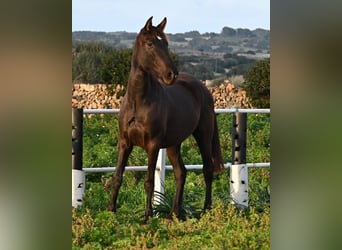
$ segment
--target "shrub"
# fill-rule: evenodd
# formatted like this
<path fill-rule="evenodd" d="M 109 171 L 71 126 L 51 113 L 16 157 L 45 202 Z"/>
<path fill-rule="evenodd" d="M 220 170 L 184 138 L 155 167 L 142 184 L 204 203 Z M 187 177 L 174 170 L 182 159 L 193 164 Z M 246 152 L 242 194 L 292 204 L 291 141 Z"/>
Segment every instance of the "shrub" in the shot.
<path fill-rule="evenodd" d="M 263 108 L 270 108 L 270 58 L 266 58 L 266 59 L 256 62 L 244 76 L 245 81 L 242 86 L 245 89 L 252 101 L 251 101 L 254 107 Z"/>

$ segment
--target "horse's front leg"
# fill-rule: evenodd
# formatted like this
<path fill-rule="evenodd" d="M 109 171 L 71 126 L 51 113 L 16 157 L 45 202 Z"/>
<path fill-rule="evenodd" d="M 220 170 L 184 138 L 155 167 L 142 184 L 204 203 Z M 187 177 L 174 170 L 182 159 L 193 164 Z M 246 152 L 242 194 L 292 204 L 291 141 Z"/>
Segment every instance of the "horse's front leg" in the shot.
<path fill-rule="evenodd" d="M 123 173 L 128 160 L 128 158 L 133 148 L 133 146 L 129 145 L 123 140 L 121 139 L 119 143 L 119 147 L 118 160 L 116 170 L 114 176 L 113 174 L 112 194 L 110 203 L 109 207 L 109 211 L 116 212 L 117 206 L 117 201 L 118 193 L 122 183 L 123 177 Z"/>
<path fill-rule="evenodd" d="M 147 223 L 148 219 L 153 216 L 152 204 L 152 200 L 154 189 L 154 179 L 156 164 L 158 156 L 159 148 L 154 146 L 145 151 L 147 151 L 148 159 L 148 165 L 147 174 L 145 178 L 144 185 L 145 190 L 147 199 L 146 200 L 145 218 L 144 223 Z"/>

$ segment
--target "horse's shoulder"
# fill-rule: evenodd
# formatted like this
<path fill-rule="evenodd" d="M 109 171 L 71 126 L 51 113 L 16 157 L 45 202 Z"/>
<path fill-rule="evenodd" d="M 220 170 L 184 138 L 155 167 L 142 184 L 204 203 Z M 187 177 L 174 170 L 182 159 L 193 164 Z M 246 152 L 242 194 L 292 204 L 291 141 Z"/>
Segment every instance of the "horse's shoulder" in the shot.
<path fill-rule="evenodd" d="M 199 80 L 192 75 L 184 72 L 180 72 L 177 78 L 178 83 L 179 82 L 192 83 L 196 83 L 200 82 Z"/>
<path fill-rule="evenodd" d="M 187 73 L 180 73 L 176 80 L 175 85 L 179 85 L 186 88 L 187 89 L 191 90 L 191 92 L 198 92 L 203 94 L 204 93 L 208 90 L 206 86 L 199 80 L 192 75 Z"/>

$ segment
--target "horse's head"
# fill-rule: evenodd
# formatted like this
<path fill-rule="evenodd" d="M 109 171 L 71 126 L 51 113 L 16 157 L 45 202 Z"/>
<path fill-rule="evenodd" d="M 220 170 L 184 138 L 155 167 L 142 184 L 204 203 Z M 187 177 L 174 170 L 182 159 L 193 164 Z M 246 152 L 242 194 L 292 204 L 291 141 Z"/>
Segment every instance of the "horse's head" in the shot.
<path fill-rule="evenodd" d="M 171 59 L 168 49 L 168 41 L 166 36 L 163 32 L 167 21 L 165 17 L 158 26 L 152 26 L 152 16 L 147 21 L 145 25 L 141 30 L 136 39 L 133 52 L 133 66 L 138 67 L 147 73 L 160 80 L 167 85 L 172 84 L 177 77 L 178 71 L 176 67 Z"/>

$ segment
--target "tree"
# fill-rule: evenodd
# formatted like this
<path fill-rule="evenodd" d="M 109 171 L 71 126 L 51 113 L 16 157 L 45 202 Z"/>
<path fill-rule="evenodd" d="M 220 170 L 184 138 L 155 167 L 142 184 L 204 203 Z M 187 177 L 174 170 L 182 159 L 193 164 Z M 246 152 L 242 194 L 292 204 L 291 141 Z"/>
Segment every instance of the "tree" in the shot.
<path fill-rule="evenodd" d="M 184 35 L 185 37 L 189 37 L 193 38 L 197 37 L 201 37 L 201 34 L 197 31 L 188 31 L 190 32 L 185 32 Z"/>
<path fill-rule="evenodd" d="M 235 29 L 228 27 L 223 27 L 221 33 L 221 35 L 226 37 L 231 36 L 235 36 L 236 34 L 236 33 Z"/>
<path fill-rule="evenodd" d="M 267 59 L 261 60 L 256 62 L 244 76 L 245 81 L 242 86 L 246 91 L 248 95 L 252 100 L 251 101 L 252 105 L 259 108 L 270 108 L 270 58 L 265 58 Z"/>
<path fill-rule="evenodd" d="M 97 53 L 96 53 L 89 51 L 80 51 L 82 52 L 77 53 L 73 59 L 73 65 L 72 72 L 73 80 L 76 81 L 87 82 L 96 83 L 101 81 L 100 76 L 100 70 L 102 62 L 101 56 Z"/>
<path fill-rule="evenodd" d="M 72 55 L 72 78 L 74 82 L 111 84 L 113 87 L 119 84 L 126 86 L 127 85 L 131 64 L 132 48 L 118 49 L 111 45 L 100 42 L 78 42 L 73 44 Z M 174 52 L 170 51 L 170 55 L 176 66 L 178 66 L 179 62 L 178 56 Z"/>
<path fill-rule="evenodd" d="M 101 72 L 102 79 L 104 83 L 111 84 L 114 86 L 118 84 L 127 85 L 129 72 L 130 72 L 132 52 L 132 49 L 122 49 L 118 50 L 114 49 L 106 54 L 103 61 L 104 63 Z"/>
<path fill-rule="evenodd" d="M 104 66 L 104 58 L 112 49 L 112 47 L 108 46 L 101 42 L 78 42 L 73 45 L 74 46 L 73 50 L 72 67 L 72 79 L 75 81 L 89 83 L 103 83 L 102 75 L 102 70 Z"/>
<path fill-rule="evenodd" d="M 238 28 L 236 31 L 236 33 L 238 36 L 245 37 L 253 36 L 253 34 L 251 30 L 243 28 Z"/>

